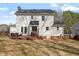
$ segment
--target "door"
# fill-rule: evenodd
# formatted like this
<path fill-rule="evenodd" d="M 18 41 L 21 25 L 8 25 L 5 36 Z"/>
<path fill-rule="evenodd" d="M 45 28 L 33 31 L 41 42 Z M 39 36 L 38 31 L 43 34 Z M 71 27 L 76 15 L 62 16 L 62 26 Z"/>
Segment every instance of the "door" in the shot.
<path fill-rule="evenodd" d="M 23 35 L 27 33 L 27 27 L 21 27 L 21 32 Z"/>
<path fill-rule="evenodd" d="M 37 26 L 32 26 L 32 30 L 31 34 L 32 36 L 36 36 L 38 33 L 38 31 Z"/>
<path fill-rule="evenodd" d="M 37 26 L 32 26 L 32 32 L 37 32 Z"/>

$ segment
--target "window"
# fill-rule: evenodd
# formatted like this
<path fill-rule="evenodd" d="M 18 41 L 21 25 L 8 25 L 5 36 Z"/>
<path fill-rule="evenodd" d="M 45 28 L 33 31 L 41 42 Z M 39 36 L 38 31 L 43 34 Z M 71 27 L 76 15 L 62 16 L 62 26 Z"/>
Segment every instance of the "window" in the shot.
<path fill-rule="evenodd" d="M 39 25 L 39 21 L 30 21 L 30 25 Z"/>
<path fill-rule="evenodd" d="M 27 32 L 27 27 L 21 27 L 21 32 L 26 34 Z"/>
<path fill-rule="evenodd" d="M 21 31 L 23 34 L 23 27 L 21 27 Z"/>
<path fill-rule="evenodd" d="M 37 31 L 37 27 L 36 26 L 32 26 L 32 31 Z"/>
<path fill-rule="evenodd" d="M 49 27 L 46 27 L 46 30 L 49 30 Z"/>
<path fill-rule="evenodd" d="M 46 20 L 45 19 L 45 16 L 42 16 L 42 21 Z"/>
<path fill-rule="evenodd" d="M 57 27 L 57 30 L 59 30 L 59 27 Z"/>
<path fill-rule="evenodd" d="M 31 19 L 33 19 L 33 16 L 31 16 Z"/>
<path fill-rule="evenodd" d="M 25 32 L 23 33 L 27 33 L 27 27 L 23 27 L 25 28 Z"/>

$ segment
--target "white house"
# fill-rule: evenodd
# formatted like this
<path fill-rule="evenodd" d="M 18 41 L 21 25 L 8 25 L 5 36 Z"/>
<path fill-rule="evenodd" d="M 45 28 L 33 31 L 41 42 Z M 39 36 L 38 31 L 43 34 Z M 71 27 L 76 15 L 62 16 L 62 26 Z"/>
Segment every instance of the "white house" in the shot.
<path fill-rule="evenodd" d="M 19 34 L 25 35 L 29 35 L 33 34 L 33 33 L 38 35 L 39 36 L 59 36 L 64 34 L 64 28 L 63 24 L 64 26 L 63 21 L 61 21 L 60 22 L 60 18 L 55 17 L 55 11 L 50 9 L 21 9 L 21 7 L 18 7 L 17 11 L 15 12 L 16 18 L 16 32 Z M 57 20 L 58 18 L 59 20 Z"/>

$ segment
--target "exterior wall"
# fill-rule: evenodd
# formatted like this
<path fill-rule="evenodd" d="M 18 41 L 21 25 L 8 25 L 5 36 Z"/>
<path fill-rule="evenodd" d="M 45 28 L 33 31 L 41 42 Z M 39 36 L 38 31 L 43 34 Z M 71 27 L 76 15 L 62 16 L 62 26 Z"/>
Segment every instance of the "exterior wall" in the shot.
<path fill-rule="evenodd" d="M 17 16 L 16 19 L 16 29 L 17 33 L 21 34 L 21 27 L 25 27 L 29 28 L 28 27 L 30 20 L 30 16 L 24 16 L 20 15 L 22 16 Z M 28 32 L 25 34 L 27 35 L 28 33 Z M 28 31 L 30 30 L 27 29 L 27 31 Z"/>
<path fill-rule="evenodd" d="M 16 24 L 16 29 L 19 34 L 21 34 L 21 27 L 24 26 L 22 27 L 27 27 L 28 29 L 27 28 L 27 33 L 23 35 L 30 35 L 31 33 L 30 34 L 31 30 L 30 25 L 29 27 L 30 21 L 32 21 L 36 20 L 40 21 L 41 16 L 34 16 L 34 19 L 31 19 L 31 16 L 17 16 L 16 19 L 17 17 L 16 21 L 17 19 Z M 29 28 L 30 28 L 30 29 L 29 30 Z"/>
<path fill-rule="evenodd" d="M 54 22 L 54 16 L 46 16 L 46 17 L 45 21 L 40 21 L 40 22 L 39 29 L 40 27 L 39 32 L 39 36 L 51 36 L 51 28 Z M 46 27 L 49 27 L 49 30 L 46 30 Z"/>
<path fill-rule="evenodd" d="M 52 29 L 52 35 L 55 36 L 61 36 L 62 35 L 63 37 L 64 33 L 64 28 L 63 27 L 59 27 L 59 30 L 57 30 L 57 27 L 52 27 L 53 31 Z"/>
<path fill-rule="evenodd" d="M 38 35 L 41 36 L 60 36 L 58 35 L 63 34 L 63 30 L 64 32 L 63 27 L 59 27 L 59 30 L 57 30 L 57 27 L 52 27 L 52 26 L 54 23 L 54 16 L 49 15 L 51 16 L 47 15 L 46 14 L 45 19 L 46 20 L 42 21 L 42 15 L 34 16 L 33 17 L 35 18 L 31 19 L 31 16 L 27 15 L 28 16 L 24 15 L 17 15 L 16 18 L 16 32 L 20 34 L 21 34 L 21 27 L 27 27 L 27 33 L 22 35 L 30 35 L 32 30 L 31 26 L 29 26 L 30 21 L 34 21 L 35 20 L 39 21 L 38 31 Z M 46 30 L 46 27 L 49 27 L 49 30 Z M 12 32 L 12 31 L 11 30 L 11 32 Z"/>
<path fill-rule="evenodd" d="M 54 16 L 45 16 L 45 21 L 42 21 L 42 16 L 34 16 L 33 20 L 32 18 L 31 20 L 31 16 L 24 16 L 20 15 L 22 16 L 17 16 L 16 19 L 16 30 L 20 35 L 21 33 L 21 28 L 22 26 L 25 27 L 29 28 L 30 27 L 30 29 L 27 29 L 28 32 L 25 34 L 23 35 L 30 35 L 31 33 L 31 28 L 29 25 L 30 21 L 34 21 L 35 20 L 39 21 L 39 26 L 38 27 L 39 31 L 39 35 L 41 36 L 44 35 L 44 36 L 48 35 L 43 32 L 46 32 L 46 26 L 47 27 L 48 25 L 51 29 L 51 27 L 54 21 Z M 49 32 L 51 31 L 47 31 L 48 32 Z"/>
<path fill-rule="evenodd" d="M 16 33 L 16 27 L 10 27 L 10 33 Z"/>

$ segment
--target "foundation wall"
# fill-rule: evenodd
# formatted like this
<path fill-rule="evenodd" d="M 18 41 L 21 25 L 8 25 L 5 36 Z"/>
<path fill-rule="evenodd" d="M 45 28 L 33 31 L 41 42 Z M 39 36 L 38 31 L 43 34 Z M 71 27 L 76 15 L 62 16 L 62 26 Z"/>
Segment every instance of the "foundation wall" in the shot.
<path fill-rule="evenodd" d="M 19 35 L 17 34 L 19 33 L 12 33 L 11 32 L 10 37 L 15 38 L 21 37 L 19 38 L 23 39 L 23 37 L 28 38 L 26 37 L 30 38 L 29 37 L 32 39 L 33 37 L 39 39 L 45 39 L 58 40 L 64 40 L 71 39 L 72 37 L 72 39 L 76 37 L 77 38 L 79 38 L 79 36 L 75 36 L 68 34 L 61 36 L 28 36 L 26 35 L 27 36 Z"/>

